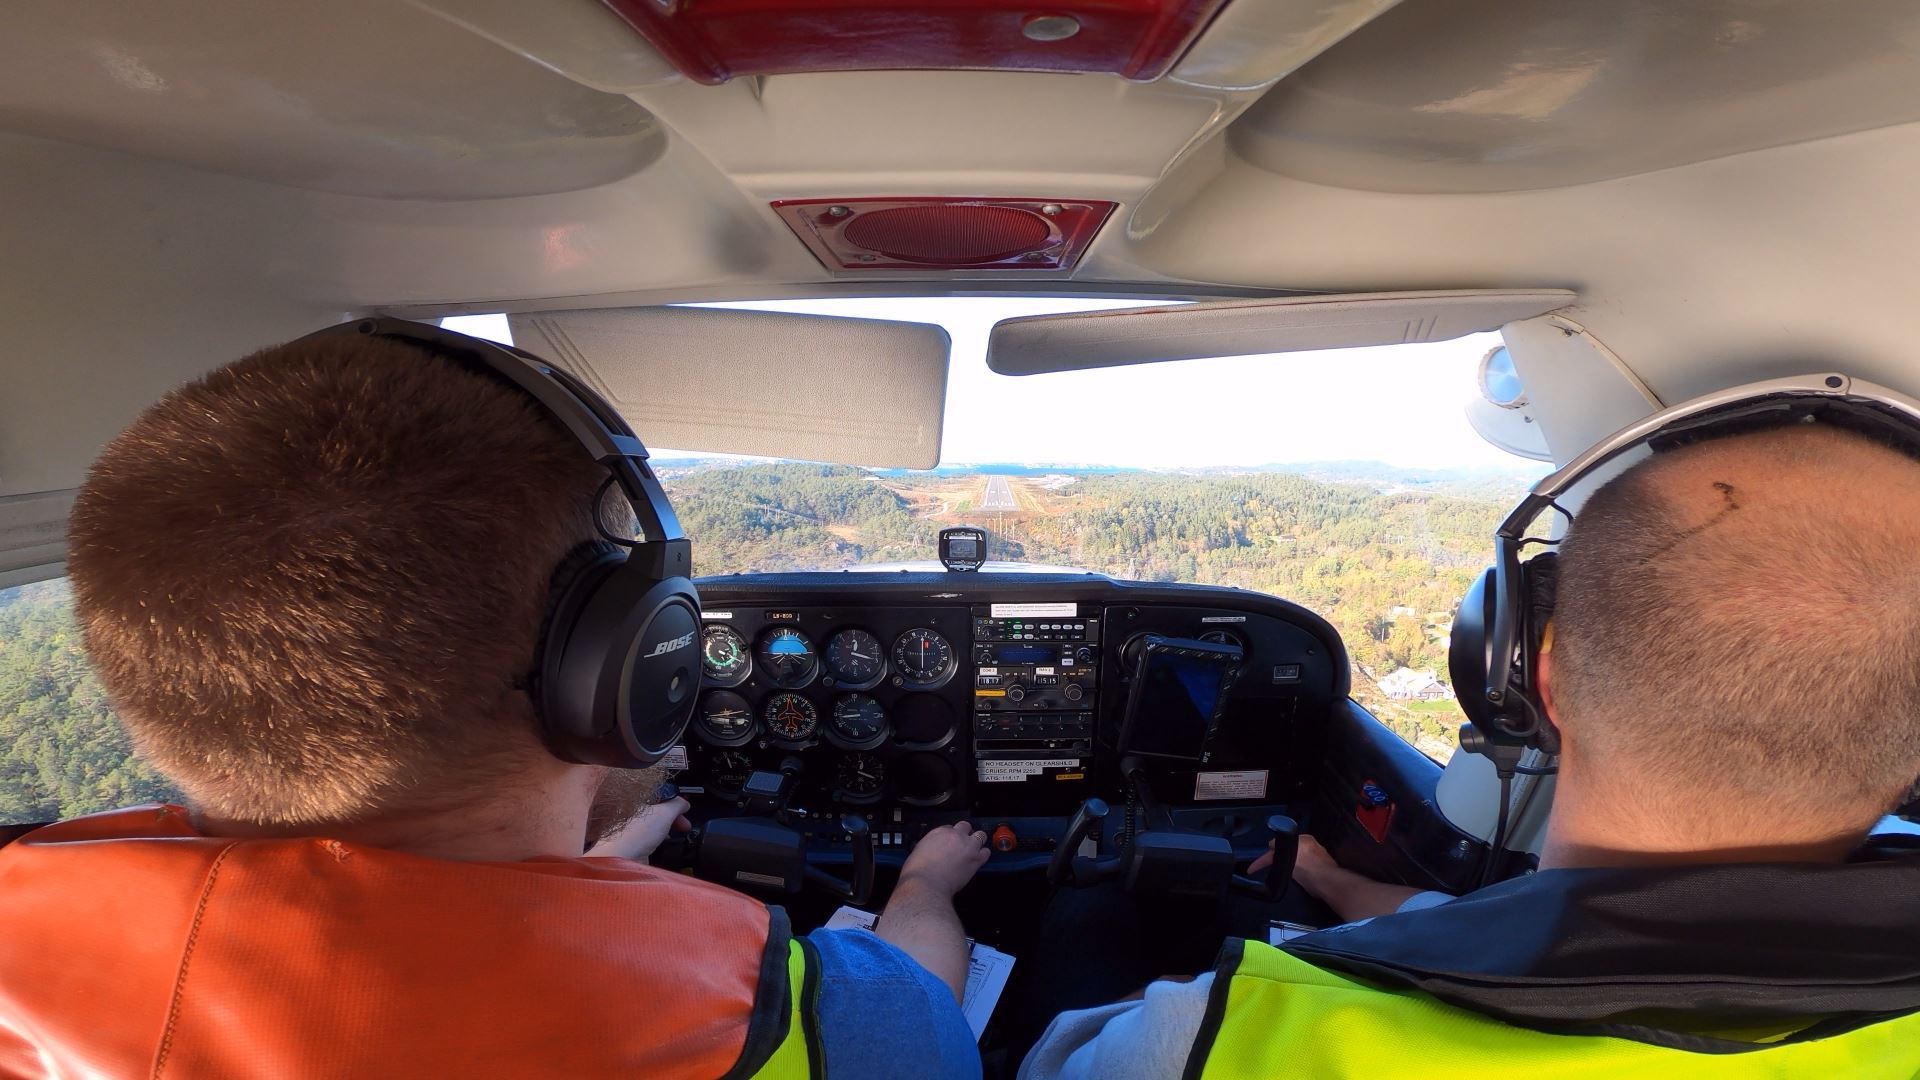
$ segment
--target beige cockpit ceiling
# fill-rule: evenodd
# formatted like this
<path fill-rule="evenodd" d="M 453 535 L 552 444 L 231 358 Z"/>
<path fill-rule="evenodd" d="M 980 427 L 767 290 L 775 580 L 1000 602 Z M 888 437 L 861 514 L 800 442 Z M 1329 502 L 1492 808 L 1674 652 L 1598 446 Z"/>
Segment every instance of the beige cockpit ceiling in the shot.
<path fill-rule="evenodd" d="M 1905 315 L 1913 289 L 1914 177 L 1920 174 L 1920 4 L 1874 0 L 1230 0 L 1163 78 L 994 71 L 835 71 L 691 82 L 598 0 L 13 0 L 0 39 L 0 302 L 10 329 L 0 368 L 0 499 L 71 489 L 98 444 L 168 385 L 248 349 L 362 310 L 419 315 L 797 295 L 968 292 L 1244 297 L 1282 291 L 1569 288 L 1581 298 L 1571 311 L 1666 401 L 1757 375 L 1830 366 L 1920 392 Z M 775 213 L 774 201 L 908 195 L 1113 201 L 1118 207 L 1072 271 L 828 271 Z"/>

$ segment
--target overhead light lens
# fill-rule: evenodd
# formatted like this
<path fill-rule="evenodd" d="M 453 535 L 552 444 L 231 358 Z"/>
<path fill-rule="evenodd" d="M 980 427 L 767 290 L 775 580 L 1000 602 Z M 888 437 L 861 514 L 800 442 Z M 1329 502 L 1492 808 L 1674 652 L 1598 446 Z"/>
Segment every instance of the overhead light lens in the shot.
<path fill-rule="evenodd" d="M 1516 409 L 1526 404 L 1525 388 L 1514 366 L 1508 347 L 1503 344 L 1490 349 L 1480 362 L 1479 373 L 1480 392 L 1490 403 L 1504 409 Z"/>
<path fill-rule="evenodd" d="M 1081 28 L 1079 21 L 1071 16 L 1059 15 L 1042 15 L 1032 17 L 1025 21 L 1022 28 L 1024 34 L 1028 39 L 1038 42 L 1050 42 L 1066 40 L 1077 35 Z"/>

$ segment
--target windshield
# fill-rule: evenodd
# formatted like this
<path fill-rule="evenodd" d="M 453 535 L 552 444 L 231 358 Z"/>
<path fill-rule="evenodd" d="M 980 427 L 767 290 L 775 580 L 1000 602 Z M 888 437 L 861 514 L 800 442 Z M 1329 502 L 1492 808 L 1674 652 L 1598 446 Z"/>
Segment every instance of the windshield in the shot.
<path fill-rule="evenodd" d="M 1306 606 L 1334 622 L 1352 654 L 1354 696 L 1421 750 L 1444 759 L 1461 719 L 1446 678 L 1445 652 L 1454 606 L 1488 559 L 1494 526 L 1547 465 L 1513 456 L 1482 442 L 1465 420 L 1481 359 L 1500 339 L 1490 333 L 1443 343 L 1194 361 L 1021 377 L 998 376 L 985 366 L 986 333 L 999 318 L 1136 305 L 1140 302 L 1013 298 L 890 298 L 715 305 L 939 323 L 953 342 L 941 466 L 927 472 L 754 459 L 655 448 L 654 457 L 694 546 L 700 574 L 933 567 L 939 529 L 964 523 L 988 530 L 992 569 L 1073 568 L 1132 579 L 1227 585 L 1277 595 Z M 504 338 L 504 317 L 448 320 L 457 329 Z"/>

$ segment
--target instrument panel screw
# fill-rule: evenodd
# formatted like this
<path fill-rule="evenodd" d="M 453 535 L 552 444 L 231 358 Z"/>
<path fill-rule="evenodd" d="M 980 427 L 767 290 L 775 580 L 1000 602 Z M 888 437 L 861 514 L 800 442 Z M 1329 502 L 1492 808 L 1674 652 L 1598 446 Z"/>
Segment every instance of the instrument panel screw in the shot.
<path fill-rule="evenodd" d="M 1040 209 L 1040 213 L 1045 216 L 1051 217 L 1056 216 L 1063 212 L 1063 207 L 1058 204 L 1049 203 L 1044 205 Z"/>
<path fill-rule="evenodd" d="M 827 213 L 830 218 L 839 219 L 843 219 L 851 215 L 852 211 L 848 207 L 841 205 L 835 205 L 828 208 Z"/>

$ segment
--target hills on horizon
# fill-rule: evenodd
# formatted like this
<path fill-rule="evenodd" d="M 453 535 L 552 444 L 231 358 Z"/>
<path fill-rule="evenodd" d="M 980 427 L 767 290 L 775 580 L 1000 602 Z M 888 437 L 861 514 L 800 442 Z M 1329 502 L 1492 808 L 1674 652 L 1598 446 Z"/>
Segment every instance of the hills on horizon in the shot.
<path fill-rule="evenodd" d="M 1375 460 L 1343 459 L 1324 461 L 1282 462 L 1248 465 L 1142 467 L 1101 464 L 1049 462 L 1004 462 L 944 463 L 930 470 L 871 468 L 864 470 L 883 479 L 916 476 L 953 477 L 976 475 L 998 475 L 1015 477 L 1123 475 L 1127 474 L 1158 475 L 1221 476 L 1268 474 L 1296 475 L 1323 482 L 1363 484 L 1384 491 L 1473 489 L 1475 494 L 1497 495 L 1524 490 L 1549 471 L 1548 463 L 1516 463 L 1511 466 L 1465 466 L 1442 468 L 1401 466 Z M 654 459 L 655 467 L 670 475 L 700 472 L 711 469 L 784 463 L 783 459 L 751 457 Z"/>

